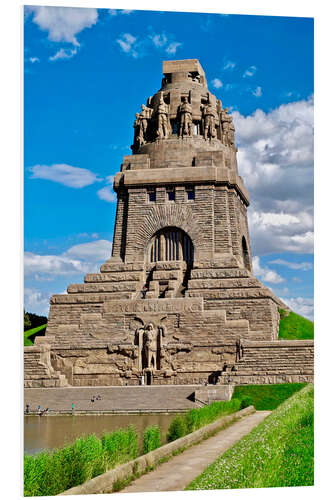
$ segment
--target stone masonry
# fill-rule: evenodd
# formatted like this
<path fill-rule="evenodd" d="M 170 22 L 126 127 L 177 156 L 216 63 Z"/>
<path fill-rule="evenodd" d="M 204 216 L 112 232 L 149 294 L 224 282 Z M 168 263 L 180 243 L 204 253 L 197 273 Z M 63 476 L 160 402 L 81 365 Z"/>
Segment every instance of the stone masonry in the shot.
<path fill-rule="evenodd" d="M 278 342 L 279 315 L 278 307 L 287 307 L 253 275 L 247 216 L 249 194 L 238 172 L 234 124 L 227 108 L 208 90 L 205 74 L 197 59 L 179 61 L 164 61 L 161 89 L 142 106 L 135 119 L 132 155 L 126 156 L 113 182 L 118 200 L 111 258 L 102 265 L 99 273 L 86 275 L 83 284 L 69 284 L 66 295 L 55 295 L 51 298 L 48 324 L 45 337 L 37 337 L 33 348 L 25 348 L 25 387 L 60 386 L 97 386 L 155 384 L 242 383 L 264 383 L 313 381 L 313 341 Z M 45 351 L 49 352 L 50 364 L 48 377 L 36 370 Z"/>

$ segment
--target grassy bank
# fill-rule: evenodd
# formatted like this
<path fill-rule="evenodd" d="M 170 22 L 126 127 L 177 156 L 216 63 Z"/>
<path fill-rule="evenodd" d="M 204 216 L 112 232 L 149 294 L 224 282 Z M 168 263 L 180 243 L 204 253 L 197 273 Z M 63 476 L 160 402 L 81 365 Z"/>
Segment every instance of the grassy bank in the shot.
<path fill-rule="evenodd" d="M 255 385 L 239 386 L 235 387 L 233 394 L 232 399 L 239 399 L 241 400 L 248 396 L 252 400 L 251 404 L 255 406 L 256 410 L 273 410 L 293 394 L 307 385 L 303 383 L 287 383 L 285 384 Z"/>
<path fill-rule="evenodd" d="M 131 426 L 126 429 L 105 434 L 99 439 L 93 434 L 78 439 L 71 445 L 49 452 L 42 452 L 35 456 L 25 455 L 24 460 L 24 496 L 39 496 L 56 495 L 70 488 L 78 485 L 119 465 L 127 462 L 139 456 L 139 437 L 134 428 Z M 219 418 L 238 411 L 242 406 L 242 401 L 236 399 L 229 401 L 215 402 L 206 407 L 190 410 L 185 415 L 173 418 L 168 431 L 168 441 L 172 441 L 214 421 Z M 154 425 L 146 428 L 143 434 L 143 446 L 142 453 L 147 453 L 161 446 L 161 432 L 158 426 Z"/>
<path fill-rule="evenodd" d="M 309 486 L 314 484 L 314 464 L 313 460 L 314 450 L 313 417 L 313 385 L 308 385 L 281 404 L 276 410 L 252 431 L 229 450 L 220 457 L 197 478 L 187 486 L 187 490 L 229 489 L 248 488 L 297 486 Z"/>
<path fill-rule="evenodd" d="M 46 451 L 34 456 L 24 455 L 24 496 L 54 496 L 74 486 L 78 486 L 86 481 L 138 456 L 138 435 L 133 427 L 129 425 L 128 429 L 120 430 L 105 434 L 99 439 L 93 434 L 78 439 L 71 445 L 50 452 Z"/>
<path fill-rule="evenodd" d="M 235 412 L 239 410 L 242 406 L 242 401 L 236 398 L 230 401 L 222 401 L 214 402 L 207 406 L 201 408 L 189 410 L 185 415 L 175 417 L 172 421 L 170 425 L 167 437 L 168 442 L 173 441 L 202 427 L 211 423 L 217 419 Z"/>
<path fill-rule="evenodd" d="M 299 340 L 314 339 L 314 323 L 311 321 L 293 312 L 288 313 L 280 308 L 280 311 L 279 339 L 292 340 Z"/>
<path fill-rule="evenodd" d="M 44 324 L 32 329 L 26 330 L 24 333 L 24 346 L 29 346 L 34 345 L 34 343 L 32 339 L 34 339 L 34 336 L 38 333 L 43 334 L 43 330 L 45 330 L 47 325 L 48 324 Z"/>

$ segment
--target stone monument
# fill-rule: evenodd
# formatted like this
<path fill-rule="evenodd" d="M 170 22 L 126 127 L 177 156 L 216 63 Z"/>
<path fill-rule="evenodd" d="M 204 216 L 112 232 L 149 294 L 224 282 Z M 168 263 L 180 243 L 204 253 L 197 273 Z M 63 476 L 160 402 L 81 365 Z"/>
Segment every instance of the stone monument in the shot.
<path fill-rule="evenodd" d="M 146 384 L 194 384 L 203 383 L 224 384 L 230 381 L 235 384 L 313 381 L 313 341 L 278 341 L 279 307 L 287 307 L 253 275 L 247 213 L 249 194 L 238 172 L 234 124 L 228 110 L 208 89 L 205 74 L 198 60 L 164 61 L 162 88 L 143 105 L 134 122 L 133 154 L 124 157 L 120 170 L 114 178 L 114 189 L 117 194 L 117 208 L 111 257 L 101 267 L 99 273 L 86 275 L 83 284 L 70 284 L 66 294 L 51 297 L 48 324 L 45 337 L 37 337 L 34 348 L 25 348 L 26 387 L 69 385 L 76 386 L 139 385 L 143 377 Z"/>

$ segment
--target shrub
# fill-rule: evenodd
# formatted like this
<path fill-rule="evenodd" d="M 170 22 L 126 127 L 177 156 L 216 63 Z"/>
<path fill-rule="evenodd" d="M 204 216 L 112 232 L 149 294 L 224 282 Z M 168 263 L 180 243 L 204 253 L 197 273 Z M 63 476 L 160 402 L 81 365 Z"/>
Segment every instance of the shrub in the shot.
<path fill-rule="evenodd" d="M 169 427 L 167 437 L 167 442 L 171 442 L 179 438 L 184 436 L 187 432 L 186 427 L 185 418 L 180 416 L 176 416 L 172 421 Z"/>
<path fill-rule="evenodd" d="M 147 427 L 144 433 L 143 440 L 143 454 L 145 454 L 153 450 L 158 448 L 160 445 L 161 436 L 160 435 L 160 430 L 159 426 L 155 425 L 154 425 Z"/>
<path fill-rule="evenodd" d="M 241 399 L 241 403 L 240 408 L 243 409 L 248 407 L 252 405 L 253 405 L 253 401 L 252 401 L 251 397 L 247 396 L 245 396 Z"/>

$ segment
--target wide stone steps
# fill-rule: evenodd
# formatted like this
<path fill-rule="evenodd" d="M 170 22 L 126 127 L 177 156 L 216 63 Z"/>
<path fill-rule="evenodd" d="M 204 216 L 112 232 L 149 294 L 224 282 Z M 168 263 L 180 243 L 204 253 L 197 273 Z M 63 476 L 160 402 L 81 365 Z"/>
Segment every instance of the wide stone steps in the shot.
<path fill-rule="evenodd" d="M 75 404 L 75 409 L 80 411 L 107 411 L 122 410 L 126 411 L 171 410 L 183 410 L 197 407 L 196 403 L 190 399 L 191 395 L 202 386 L 195 385 L 187 386 L 171 386 L 164 386 L 92 387 L 75 387 L 53 388 L 48 390 L 35 388 L 31 389 L 25 389 L 24 394 L 25 406 L 28 402 L 32 410 L 39 405 L 43 408 L 47 407 L 51 410 L 60 411 L 71 411 L 73 403 Z M 101 400 L 95 400 L 96 396 L 101 396 Z M 94 398 L 94 402 L 90 401 Z"/>

